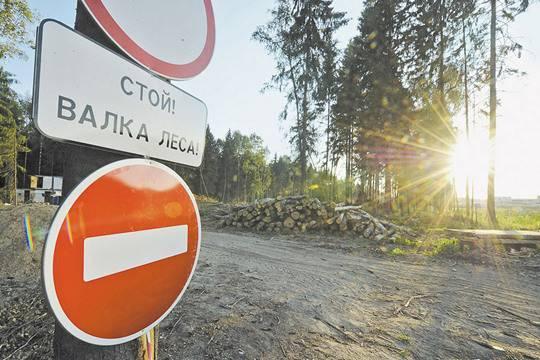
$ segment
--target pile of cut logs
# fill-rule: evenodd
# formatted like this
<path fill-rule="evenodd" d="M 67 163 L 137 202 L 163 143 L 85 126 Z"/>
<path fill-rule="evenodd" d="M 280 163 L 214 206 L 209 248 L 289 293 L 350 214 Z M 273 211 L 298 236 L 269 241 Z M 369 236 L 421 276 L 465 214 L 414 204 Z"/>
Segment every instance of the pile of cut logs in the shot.
<path fill-rule="evenodd" d="M 331 203 L 324 203 L 315 198 L 309 198 L 305 196 L 292 196 L 288 197 L 268 198 L 251 204 L 231 206 L 225 214 L 215 215 L 222 227 L 234 227 L 255 230 L 259 232 L 263 231 L 281 233 L 326 230 L 332 232 L 351 232 L 359 235 L 366 239 L 380 241 L 393 236 L 400 232 L 402 228 L 389 222 L 374 217 L 365 211 L 359 206 L 342 206 Z"/>

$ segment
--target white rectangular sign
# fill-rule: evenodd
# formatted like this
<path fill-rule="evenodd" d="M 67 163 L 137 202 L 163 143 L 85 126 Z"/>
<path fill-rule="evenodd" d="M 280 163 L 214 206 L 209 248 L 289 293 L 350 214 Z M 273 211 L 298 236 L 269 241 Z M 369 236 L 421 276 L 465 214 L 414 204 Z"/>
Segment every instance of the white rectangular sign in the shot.
<path fill-rule="evenodd" d="M 45 20 L 40 24 L 35 73 L 33 118 L 36 126 L 42 134 L 52 139 L 96 146 L 197 167 L 201 165 L 205 143 L 207 108 L 203 102 L 114 53 L 62 24 L 52 20 Z"/>

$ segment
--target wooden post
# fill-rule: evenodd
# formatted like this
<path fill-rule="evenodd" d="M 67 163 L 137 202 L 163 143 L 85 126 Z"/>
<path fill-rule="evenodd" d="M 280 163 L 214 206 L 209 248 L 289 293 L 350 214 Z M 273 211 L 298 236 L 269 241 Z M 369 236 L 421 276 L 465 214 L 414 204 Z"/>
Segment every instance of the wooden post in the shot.
<path fill-rule="evenodd" d="M 54 358 L 60 360 L 86 360 L 109 359 L 127 360 L 156 358 L 157 340 L 149 342 L 144 340 L 146 336 L 140 338 L 124 344 L 111 346 L 98 346 L 86 343 L 76 338 L 66 331 L 60 324 L 56 323 L 53 343 L 54 353 Z M 115 161 L 127 158 L 128 156 L 116 153 L 99 150 L 89 147 L 70 145 L 64 145 L 65 156 L 64 160 L 63 183 L 62 191 L 63 199 L 86 177 L 99 168 Z M 75 29 L 119 54 L 124 55 L 98 26 L 83 4 L 78 0 L 77 7 Z M 148 343 L 154 348 L 148 351 Z M 154 338 L 153 330 L 150 337 Z"/>

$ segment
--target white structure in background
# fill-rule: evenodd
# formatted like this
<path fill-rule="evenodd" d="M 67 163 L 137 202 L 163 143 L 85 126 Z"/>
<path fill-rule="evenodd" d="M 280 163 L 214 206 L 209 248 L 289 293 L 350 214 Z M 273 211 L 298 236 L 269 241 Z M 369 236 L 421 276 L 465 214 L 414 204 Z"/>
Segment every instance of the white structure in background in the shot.
<path fill-rule="evenodd" d="M 37 203 L 44 203 L 46 202 L 54 204 L 59 204 L 59 201 L 62 194 L 61 192 L 62 188 L 63 178 L 58 176 L 29 176 L 29 188 L 17 189 L 17 199 L 19 203 L 26 203 L 30 202 Z"/>

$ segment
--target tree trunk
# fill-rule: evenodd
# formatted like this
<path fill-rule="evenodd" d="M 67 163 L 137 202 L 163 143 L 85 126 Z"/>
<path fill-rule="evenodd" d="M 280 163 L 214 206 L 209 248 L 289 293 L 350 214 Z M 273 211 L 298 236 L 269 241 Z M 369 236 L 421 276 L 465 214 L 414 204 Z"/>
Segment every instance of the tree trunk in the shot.
<path fill-rule="evenodd" d="M 119 360 L 126 359 L 143 359 L 145 355 L 146 344 L 139 339 L 123 344 L 111 346 L 98 346 L 86 343 L 76 338 L 66 331 L 60 324 L 56 322 L 53 342 L 54 358 L 62 360 L 74 359 L 83 360 L 112 359 Z M 127 158 L 126 155 L 98 150 L 93 148 L 71 145 L 64 145 L 65 156 L 64 158 L 63 185 L 62 189 L 63 199 L 86 177 L 96 170 L 115 161 Z M 116 52 L 121 53 L 94 21 L 83 4 L 79 0 L 77 7 L 75 29 Z"/>
<path fill-rule="evenodd" d="M 329 96 L 327 96 L 327 116 L 326 137 L 326 146 L 325 159 L 324 170 L 326 175 L 330 174 L 329 173 L 328 169 L 329 163 L 330 143 L 330 120 L 331 108 Z"/>
<path fill-rule="evenodd" d="M 353 197 L 352 185 L 353 181 L 352 176 L 352 126 L 349 126 L 347 134 L 346 151 L 346 203 L 352 203 L 352 195 Z"/>
<path fill-rule="evenodd" d="M 443 0 L 440 5 L 441 6 L 439 10 L 440 15 L 439 22 L 439 56 L 438 60 L 439 64 L 437 85 L 438 93 L 438 99 L 440 102 L 441 111 L 440 116 L 446 116 L 446 106 L 445 89 L 444 66 L 445 58 L 444 58 L 446 47 L 446 43 L 444 34 L 446 17 L 446 12 L 445 1 Z M 446 118 L 440 120 L 446 121 Z"/>
<path fill-rule="evenodd" d="M 12 182 L 13 180 L 12 201 L 15 206 L 19 205 L 18 204 L 17 197 L 17 177 L 18 165 L 17 161 L 18 155 L 17 157 L 18 151 L 17 153 L 18 148 L 17 143 L 18 143 L 17 134 L 17 129 L 15 125 L 14 131 L 13 142 L 14 140 L 13 149 L 13 175 Z"/>
<path fill-rule="evenodd" d="M 469 117 L 469 103 L 468 80 L 468 67 L 467 48 L 466 35 L 465 14 L 462 21 L 463 29 L 463 44 L 464 66 L 464 93 L 465 109 L 466 131 L 466 140 L 467 148 L 470 149 L 470 140 Z M 466 199 L 465 197 L 466 218 L 468 219 L 472 218 L 471 212 L 470 201 L 470 180 L 469 167 L 467 167 L 466 182 Z"/>
<path fill-rule="evenodd" d="M 489 120 L 489 159 L 488 178 L 487 201 L 487 209 L 488 219 L 491 225 L 496 227 L 497 223 L 495 207 L 495 150 L 496 128 L 496 109 L 497 105 L 496 84 L 496 6 L 497 0 L 491 0 L 490 49 L 490 96 L 489 101 L 490 105 Z"/>
<path fill-rule="evenodd" d="M 447 42 L 447 38 L 445 35 L 447 16 L 446 0 L 442 0 L 439 5 L 438 18 L 439 23 L 438 34 L 439 37 L 438 60 L 439 69 L 438 67 L 437 90 L 437 101 L 435 109 L 437 109 L 436 116 L 440 117 L 439 121 L 446 127 L 449 129 L 449 122 L 450 122 L 446 99 L 446 91 L 445 93 L 447 79 L 445 77 L 445 57 Z M 449 194 L 449 189 L 452 189 L 448 181 L 439 193 L 436 194 L 432 199 L 432 205 L 439 211 L 445 211 L 444 207 L 446 204 L 446 198 L 452 194 Z"/>
<path fill-rule="evenodd" d="M 28 151 L 25 151 L 24 157 L 24 169 L 25 173 L 23 176 L 23 188 L 26 189 L 27 185 L 27 165 L 28 155 Z M 25 147 L 28 148 L 28 138 L 27 136 L 25 143 Z"/>
<path fill-rule="evenodd" d="M 223 186 L 223 189 L 222 202 L 226 202 L 227 200 L 226 196 L 227 182 L 227 178 L 228 174 L 227 173 L 227 166 L 224 166 Z M 225 161 L 227 160 L 223 159 L 223 160 L 226 165 Z"/>
<path fill-rule="evenodd" d="M 471 212 L 471 216 L 470 218 L 471 222 L 474 222 L 475 214 L 476 214 L 475 197 L 475 186 L 474 179 L 472 179 L 471 184 L 471 198 L 470 202 Z"/>
<path fill-rule="evenodd" d="M 384 200 L 384 206 L 387 213 L 391 213 L 392 211 L 392 184 L 391 173 L 389 169 L 389 165 L 387 164 L 386 164 L 384 176 L 385 176 L 385 181 L 384 185 L 385 189 Z"/>
<path fill-rule="evenodd" d="M 302 128 L 302 117 L 300 114 L 300 100 L 298 95 L 299 91 L 294 71 L 292 60 L 290 56 L 287 57 L 289 64 L 289 73 L 290 77 L 293 87 L 293 92 L 295 100 L 296 116 L 296 123 L 299 131 L 297 143 L 297 149 L 299 152 L 301 163 L 302 151 L 302 144 L 301 133 L 300 129 Z M 305 183 L 301 181 L 301 192 L 303 195 L 304 187 Z M 293 181 L 293 192 L 295 185 L 296 181 Z"/>
<path fill-rule="evenodd" d="M 381 203 L 380 198 L 381 194 L 380 187 L 380 170 L 378 164 L 376 165 L 375 180 L 375 196 L 377 208 Z"/>
<path fill-rule="evenodd" d="M 300 183 L 300 194 L 304 194 L 306 185 L 307 175 L 307 152 L 308 120 L 309 113 L 308 108 L 308 85 L 306 80 L 304 78 L 303 90 L 301 128 L 298 135 L 300 144 L 299 149 L 300 170 L 301 174 Z"/>

